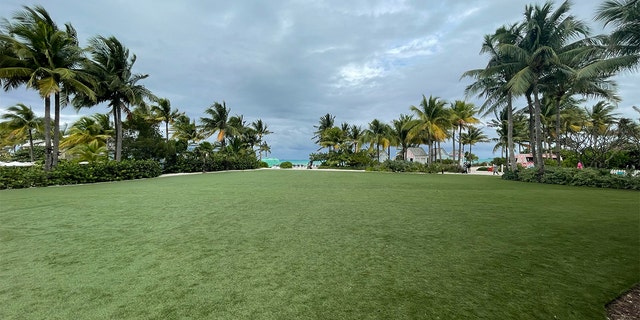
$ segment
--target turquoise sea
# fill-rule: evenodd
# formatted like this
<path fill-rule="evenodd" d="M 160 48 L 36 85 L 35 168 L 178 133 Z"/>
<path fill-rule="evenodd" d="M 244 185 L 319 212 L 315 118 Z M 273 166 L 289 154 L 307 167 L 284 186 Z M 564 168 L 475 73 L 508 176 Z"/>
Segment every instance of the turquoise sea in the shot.
<path fill-rule="evenodd" d="M 295 166 L 304 166 L 308 165 L 309 161 L 310 160 L 305 160 L 293 159 L 295 160 L 289 159 L 268 158 L 263 158 L 262 161 L 266 162 L 271 167 L 275 165 L 279 165 L 281 163 L 286 161 L 290 162 Z M 316 162 L 313 164 L 318 165 L 319 163 L 320 162 Z"/>

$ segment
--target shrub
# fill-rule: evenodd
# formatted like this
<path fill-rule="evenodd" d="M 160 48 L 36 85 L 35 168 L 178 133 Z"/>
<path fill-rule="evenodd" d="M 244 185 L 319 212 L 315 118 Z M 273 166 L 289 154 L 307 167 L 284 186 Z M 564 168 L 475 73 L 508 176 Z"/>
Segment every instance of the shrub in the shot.
<path fill-rule="evenodd" d="M 264 162 L 265 161 L 260 161 L 259 166 L 261 168 L 267 168 L 269 167 L 268 163 Z"/>
<path fill-rule="evenodd" d="M 120 162 L 110 161 L 111 162 L 93 163 L 84 165 L 73 162 L 62 161 L 54 168 L 48 172 L 41 167 L 37 166 L 27 167 L 0 167 L 0 189 L 10 189 L 34 187 L 53 185 L 63 185 L 100 182 L 126 180 L 156 177 L 161 174 L 160 163 L 150 160 L 129 160 Z"/>
<path fill-rule="evenodd" d="M 289 169 L 293 168 L 293 164 L 291 162 L 287 161 L 280 163 L 279 167 L 285 169 Z"/>
<path fill-rule="evenodd" d="M 619 175 L 611 174 L 609 170 L 586 169 L 580 170 L 575 168 L 547 167 L 541 175 L 536 168 L 525 169 L 521 169 L 514 171 L 507 171 L 502 175 L 502 179 L 526 182 L 535 182 L 564 185 L 622 189 L 640 190 L 640 177 L 635 177 L 627 175 Z"/>

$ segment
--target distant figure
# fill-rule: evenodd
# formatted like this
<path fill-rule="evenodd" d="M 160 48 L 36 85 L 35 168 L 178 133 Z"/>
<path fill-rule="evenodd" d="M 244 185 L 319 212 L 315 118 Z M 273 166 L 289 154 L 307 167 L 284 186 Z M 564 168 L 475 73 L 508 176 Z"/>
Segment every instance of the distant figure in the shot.
<path fill-rule="evenodd" d="M 497 164 L 494 163 L 492 167 L 492 174 L 495 175 L 499 175 L 497 167 Z"/>
<path fill-rule="evenodd" d="M 577 165 L 577 169 L 581 170 L 582 168 L 583 170 L 583 165 L 581 161 L 579 161 Z"/>

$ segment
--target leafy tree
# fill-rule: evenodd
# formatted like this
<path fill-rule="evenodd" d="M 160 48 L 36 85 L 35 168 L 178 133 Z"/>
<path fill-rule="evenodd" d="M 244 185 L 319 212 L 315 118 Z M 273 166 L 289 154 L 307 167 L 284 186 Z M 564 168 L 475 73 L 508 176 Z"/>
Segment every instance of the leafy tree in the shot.
<path fill-rule="evenodd" d="M 407 159 L 407 150 L 411 145 L 415 144 L 413 138 L 411 134 L 411 130 L 417 125 L 418 125 L 418 121 L 416 120 L 410 115 L 401 114 L 399 119 L 394 119 L 392 123 L 391 132 L 392 141 L 394 141 L 398 147 L 399 145 L 400 147 L 403 161 Z"/>
<path fill-rule="evenodd" d="M 107 114 L 95 114 L 90 117 L 82 117 L 73 124 L 69 130 L 69 134 L 62 139 L 60 146 L 65 149 L 69 149 L 72 154 L 76 153 L 73 149 L 80 149 L 93 152 L 102 153 L 102 146 L 107 151 L 107 141 L 112 137 L 113 131 Z M 84 159 L 83 161 L 91 161 L 88 159 Z"/>
<path fill-rule="evenodd" d="M 314 135 L 313 140 L 314 138 L 316 144 L 320 144 L 321 139 L 323 135 L 324 131 L 334 127 L 335 116 L 331 115 L 332 114 L 327 113 L 319 119 L 319 123 L 318 125 L 313 127 L 317 130 L 314 133 Z"/>
<path fill-rule="evenodd" d="M 224 149 L 226 143 L 225 141 L 227 130 L 229 130 L 229 120 L 230 108 L 227 108 L 226 104 L 223 100 L 223 104 L 216 102 L 205 110 L 205 114 L 210 117 L 201 117 L 202 130 L 207 138 L 212 135 L 218 131 L 217 140 L 221 145 Z"/>
<path fill-rule="evenodd" d="M 484 134 L 481 129 L 470 125 L 467 132 L 461 134 L 460 138 L 465 145 L 469 145 L 469 154 L 472 154 L 472 146 L 478 143 L 484 142 L 488 142 L 490 141 L 487 135 Z"/>
<path fill-rule="evenodd" d="M 130 51 L 117 38 L 97 36 L 90 39 L 88 50 L 92 59 L 85 62 L 84 69 L 94 78 L 94 91 L 96 95 L 96 101 L 91 100 L 84 94 L 79 94 L 74 97 L 73 103 L 76 108 L 90 107 L 98 103 L 107 102 L 113 115 L 115 135 L 115 160 L 120 161 L 122 157 L 123 131 L 122 113 L 131 114 L 131 107 L 143 104 L 145 99 L 158 100 L 146 87 L 138 82 L 147 78 L 148 74 L 134 74 L 132 70 L 137 58 L 135 54 L 130 54 Z"/>
<path fill-rule="evenodd" d="M 455 144 L 455 135 L 457 129 L 458 131 L 459 137 L 462 133 L 462 129 L 474 124 L 481 122 L 475 116 L 478 111 L 472 103 L 468 103 L 461 100 L 457 100 L 450 104 L 450 111 L 449 113 L 451 117 L 450 119 L 453 126 L 452 135 L 453 146 L 452 151 L 456 151 Z M 458 161 L 461 161 L 462 152 L 461 148 L 462 142 L 458 139 Z M 453 160 L 456 160 L 454 152 Z"/>
<path fill-rule="evenodd" d="M 446 106 L 446 102 L 437 97 L 430 96 L 428 100 L 423 94 L 422 99 L 419 107 L 413 106 L 410 107 L 417 117 L 418 123 L 411 132 L 411 139 L 419 139 L 421 143 L 426 143 L 429 148 L 429 162 L 433 162 L 435 156 L 434 143 L 444 141 L 447 137 L 447 131 L 451 125 L 449 114 L 445 107 Z"/>
<path fill-rule="evenodd" d="M 168 144 L 169 140 L 169 125 L 173 123 L 176 118 L 181 113 L 176 109 L 172 109 L 171 104 L 169 100 L 164 98 L 159 98 L 156 105 L 152 106 L 152 110 L 155 117 L 162 120 L 165 124 L 165 140 Z"/>
<path fill-rule="evenodd" d="M 602 3 L 597 12 L 596 19 L 604 22 L 604 26 L 611 25 L 615 28 L 611 35 L 611 39 L 615 46 L 617 51 L 623 54 L 636 54 L 640 53 L 640 19 L 640 1 L 636 0 L 607 0 Z"/>
<path fill-rule="evenodd" d="M 386 124 L 377 119 L 375 119 L 369 123 L 369 127 L 365 133 L 365 141 L 370 142 L 370 147 L 375 145 L 376 149 L 376 158 L 379 163 L 380 161 L 380 147 L 385 148 L 390 145 L 389 135 L 390 127 Z"/>
<path fill-rule="evenodd" d="M 42 126 L 42 119 L 36 116 L 34 112 L 30 108 L 23 104 L 19 104 L 7 108 L 7 113 L 3 114 L 0 118 L 6 120 L 0 124 L 6 129 L 8 134 L 17 137 L 22 137 L 26 136 L 30 145 L 29 151 L 30 161 L 34 162 L 34 143 L 33 145 L 34 130 L 41 130 Z"/>
<path fill-rule="evenodd" d="M 25 83 L 28 88 L 36 89 L 45 102 L 44 125 L 45 146 L 47 151 L 47 156 L 45 160 L 45 169 L 49 170 L 57 164 L 58 158 L 61 92 L 81 92 L 92 100 L 96 99 L 94 93 L 86 84 L 88 80 L 84 72 L 76 68 L 83 59 L 82 51 L 78 46 L 77 34 L 71 24 L 65 24 L 66 30 L 60 30 L 48 13 L 43 7 L 39 6 L 30 7 L 24 6 L 22 11 L 15 13 L 11 21 L 6 20 L 3 27 L 4 33 L 0 34 L 0 42 L 8 43 L 8 49 L 15 54 L 5 56 L 0 66 L 0 78 L 6 79 L 5 89 Z M 51 136 L 51 96 L 54 96 L 54 111 L 53 140 Z"/>

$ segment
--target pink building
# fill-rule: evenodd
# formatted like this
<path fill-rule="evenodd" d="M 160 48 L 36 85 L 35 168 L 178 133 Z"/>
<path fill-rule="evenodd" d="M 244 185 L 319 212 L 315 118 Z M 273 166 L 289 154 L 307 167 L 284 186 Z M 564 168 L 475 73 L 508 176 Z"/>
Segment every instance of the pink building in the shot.
<path fill-rule="evenodd" d="M 534 166 L 534 161 L 533 154 L 529 153 L 527 154 L 519 154 L 515 155 L 516 160 L 516 164 L 520 164 L 521 165 L 525 168 L 529 168 Z M 542 155 L 544 159 L 550 158 L 551 159 L 557 159 L 557 157 L 555 154 L 551 154 L 547 153 Z"/>

